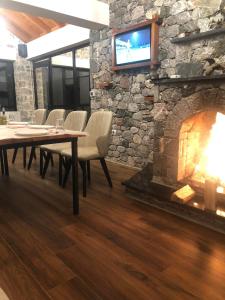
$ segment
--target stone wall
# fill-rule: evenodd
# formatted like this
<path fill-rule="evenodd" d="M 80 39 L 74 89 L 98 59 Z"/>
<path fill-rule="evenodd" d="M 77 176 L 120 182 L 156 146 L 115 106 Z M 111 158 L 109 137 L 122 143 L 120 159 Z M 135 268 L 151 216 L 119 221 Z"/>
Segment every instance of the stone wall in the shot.
<path fill-rule="evenodd" d="M 35 73 L 36 71 L 36 80 L 37 98 L 38 108 L 44 108 L 48 107 L 48 103 L 47 102 L 49 98 L 49 92 L 48 73 L 48 68 L 36 68 Z"/>
<path fill-rule="evenodd" d="M 14 72 L 15 86 L 16 94 L 17 110 L 20 112 L 21 116 L 21 120 L 30 120 L 35 104 L 34 86 L 33 79 L 33 67 L 31 62 L 21 57 L 17 57 L 16 61 L 14 63 Z"/>
<path fill-rule="evenodd" d="M 111 47 L 112 28 L 120 29 L 143 21 L 158 12 L 163 19 L 163 23 L 160 28 L 159 57 L 161 65 L 157 71 L 158 77 L 165 77 L 177 74 L 183 77 L 189 77 L 201 75 L 216 75 L 224 73 L 225 63 L 224 35 L 216 35 L 210 38 L 198 40 L 183 44 L 171 44 L 171 38 L 185 36 L 225 26 L 224 22 L 225 0 L 215 0 L 211 1 L 199 0 L 110 0 L 110 27 L 103 29 L 99 32 L 91 31 L 91 63 L 92 85 L 92 99 L 91 103 L 93 111 L 101 108 L 112 110 L 114 114 L 113 128 L 115 131 L 108 155 L 111 160 L 138 167 L 142 167 L 148 162 L 159 162 L 159 157 L 161 140 L 164 136 L 167 118 L 176 113 L 174 110 L 178 102 L 186 96 L 196 93 L 196 89 L 213 88 L 210 84 L 206 87 L 199 85 L 192 86 L 185 83 L 181 86 L 167 86 L 155 83 L 151 79 L 153 74 L 148 68 L 116 72 L 111 72 L 111 62 L 112 58 Z M 99 82 L 112 80 L 112 86 L 109 90 L 99 88 Z M 184 106 L 181 110 L 185 110 Z"/>

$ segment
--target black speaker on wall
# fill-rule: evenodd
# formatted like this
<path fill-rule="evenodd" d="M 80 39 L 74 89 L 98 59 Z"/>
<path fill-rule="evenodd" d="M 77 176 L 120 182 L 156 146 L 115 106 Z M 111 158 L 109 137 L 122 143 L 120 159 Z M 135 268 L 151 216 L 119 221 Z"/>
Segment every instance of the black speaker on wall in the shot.
<path fill-rule="evenodd" d="M 18 53 L 20 57 L 26 58 L 28 56 L 27 51 L 27 45 L 25 44 L 19 44 L 18 47 Z"/>

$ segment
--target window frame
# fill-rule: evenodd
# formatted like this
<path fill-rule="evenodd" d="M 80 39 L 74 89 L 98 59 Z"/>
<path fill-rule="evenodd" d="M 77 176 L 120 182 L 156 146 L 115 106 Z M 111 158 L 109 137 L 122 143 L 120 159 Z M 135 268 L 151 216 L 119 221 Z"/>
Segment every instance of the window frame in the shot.
<path fill-rule="evenodd" d="M 80 104 L 79 82 L 79 78 L 78 74 L 80 70 L 89 71 L 89 92 L 91 87 L 90 76 L 90 68 L 84 68 L 76 67 L 76 50 L 84 48 L 90 46 L 89 42 L 78 46 L 70 48 L 66 47 L 60 50 L 52 52 L 51 54 L 42 56 L 37 59 L 32 60 L 33 64 L 34 89 L 35 91 L 35 107 L 38 108 L 38 99 L 37 90 L 36 75 L 35 70 L 39 67 L 44 66 L 49 68 L 49 97 L 48 102 L 46 108 L 50 110 L 60 108 L 64 108 L 70 110 L 83 109 L 87 110 L 90 106 L 90 102 L 87 104 Z M 65 72 L 66 68 L 71 69 L 72 67 L 73 71 L 74 103 L 70 106 L 65 106 L 65 104 L 61 105 L 54 105 L 53 93 L 52 86 L 53 88 L 52 77 L 52 67 L 64 68 L 63 75 L 63 80 L 65 83 Z M 72 58 L 73 66 L 68 66 L 58 65 L 52 64 L 52 58 L 67 52 L 72 52 Z M 48 63 L 46 66 L 46 61 Z"/>
<path fill-rule="evenodd" d="M 0 63 L 1 62 L 7 63 L 6 70 L 6 76 L 7 80 L 6 84 L 7 84 L 8 101 L 11 104 L 8 106 L 4 106 L 6 110 L 9 111 L 17 111 L 16 93 L 15 86 L 14 69 L 14 61 L 10 60 L 0 59 Z M 10 70 L 12 72 L 8 72 L 8 64 L 10 64 L 11 65 Z M 3 106 L 1 103 L 0 102 L 0 106 Z"/>

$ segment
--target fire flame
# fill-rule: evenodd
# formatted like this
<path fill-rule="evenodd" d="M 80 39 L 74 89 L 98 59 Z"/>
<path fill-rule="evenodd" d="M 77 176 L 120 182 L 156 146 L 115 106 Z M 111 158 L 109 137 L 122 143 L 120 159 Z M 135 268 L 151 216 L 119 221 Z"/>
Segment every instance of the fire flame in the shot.
<path fill-rule="evenodd" d="M 207 175 L 216 179 L 223 185 L 225 184 L 225 141 L 224 137 L 225 125 L 225 115 L 221 113 L 217 113 L 216 120 L 215 124 L 213 125 L 211 130 L 208 144 L 205 150 L 204 154 L 206 157 L 206 166 L 205 170 Z"/>
<path fill-rule="evenodd" d="M 214 123 L 210 132 L 209 139 L 206 147 L 202 154 L 199 164 L 196 165 L 195 170 L 195 174 L 200 173 L 205 178 L 209 177 L 217 181 L 219 185 L 225 186 L 225 140 L 224 136 L 225 128 L 225 115 L 221 113 L 217 113 L 216 118 L 216 122 Z"/>

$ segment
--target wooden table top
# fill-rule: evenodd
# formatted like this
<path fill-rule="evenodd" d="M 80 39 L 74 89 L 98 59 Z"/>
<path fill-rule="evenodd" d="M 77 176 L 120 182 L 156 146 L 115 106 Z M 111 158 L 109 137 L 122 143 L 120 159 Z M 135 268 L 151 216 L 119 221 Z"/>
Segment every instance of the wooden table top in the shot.
<path fill-rule="evenodd" d="M 18 143 L 29 143 L 42 141 L 44 142 L 54 140 L 58 140 L 60 143 L 60 140 L 87 136 L 87 133 L 79 131 L 64 130 L 60 130 L 57 134 L 56 129 L 52 129 L 48 130 L 48 134 L 44 135 L 38 135 L 27 136 L 17 135 L 16 132 L 23 130 L 29 131 L 30 130 L 34 131 L 33 127 L 32 129 L 31 129 L 27 126 L 15 128 L 11 128 L 4 125 L 0 125 L 0 146 L 17 144 Z"/>

